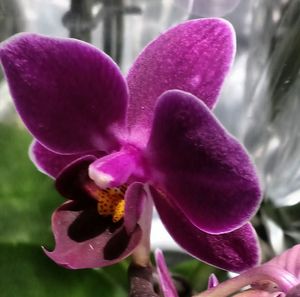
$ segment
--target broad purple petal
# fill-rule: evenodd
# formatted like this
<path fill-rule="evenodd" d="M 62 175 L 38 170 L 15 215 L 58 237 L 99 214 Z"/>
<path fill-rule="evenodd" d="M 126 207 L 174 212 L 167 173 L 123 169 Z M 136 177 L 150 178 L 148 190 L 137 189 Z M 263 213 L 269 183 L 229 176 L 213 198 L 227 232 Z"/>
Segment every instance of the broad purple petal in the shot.
<path fill-rule="evenodd" d="M 259 259 L 259 251 L 258 244 L 255 232 L 252 226 L 248 223 L 236 230 L 226 234 L 215 235 L 206 233 L 200 230 L 188 220 L 184 213 L 183 213 L 165 197 L 152 188 L 151 191 L 157 210 L 163 223 L 170 234 L 179 245 L 195 257 L 207 263 L 229 271 L 239 272 L 250 268 L 258 263 Z"/>
<path fill-rule="evenodd" d="M 65 167 L 63 171 L 59 174 L 55 182 L 56 188 L 61 195 L 66 198 L 70 200 L 82 200 L 82 201 L 91 199 L 91 198 L 87 191 L 84 187 L 89 181 L 92 182 L 88 176 L 88 168 L 91 163 L 97 159 L 93 155 L 88 155 L 80 158 L 76 160 L 72 163 Z"/>
<path fill-rule="evenodd" d="M 102 150 L 106 151 L 118 146 L 112 132 L 124 125 L 127 103 L 127 89 L 126 84 L 116 64 L 106 55 L 91 45 L 75 39 L 66 39 L 52 38 L 40 35 L 24 33 L 16 36 L 1 45 L 0 52 L 0 57 L 16 107 L 28 129 L 41 144 L 54 151 L 61 153 L 80 153 L 93 150 Z"/>
<path fill-rule="evenodd" d="M 63 168 L 67 167 L 66 166 L 82 156 L 82 154 L 75 154 L 67 155 L 59 154 L 47 149 L 38 142 L 34 140 L 31 145 L 29 154 L 32 161 L 40 171 L 48 175 L 53 178 L 56 178 Z"/>
<path fill-rule="evenodd" d="M 161 250 L 157 249 L 155 252 L 155 258 L 157 270 L 159 277 L 160 286 L 164 297 L 178 297 L 177 291 L 175 287 L 167 267 L 163 254 Z"/>
<path fill-rule="evenodd" d="M 130 96 L 128 115 L 128 122 L 131 126 L 135 124 L 150 128 L 152 119 L 154 106 L 157 99 L 162 93 L 170 89 L 178 89 L 192 93 L 201 99 L 210 109 L 214 106 L 226 75 L 231 65 L 235 52 L 235 34 L 233 28 L 227 21 L 220 19 L 199 19 L 186 22 L 175 27 L 169 30 L 160 36 L 147 46 L 137 59 L 130 70 L 127 79 L 129 88 Z"/>
<path fill-rule="evenodd" d="M 107 218 L 103 217 L 98 214 L 95 206 L 96 202 L 91 200 L 84 204 L 78 201 L 68 201 L 55 211 L 52 218 L 52 228 L 55 238 L 56 245 L 54 251 L 50 252 L 45 250 L 46 254 L 54 261 L 58 264 L 71 269 L 103 267 L 109 265 L 119 262 L 130 254 L 137 245 L 141 238 L 142 232 L 138 224 L 131 234 L 127 233 L 121 221 L 116 224 L 112 223 L 111 218 Z"/>
<path fill-rule="evenodd" d="M 250 219 L 257 209 L 261 199 L 260 187 L 254 167 L 242 145 L 235 139 L 227 133 L 208 108 L 200 100 L 188 93 L 173 90 L 164 93 L 160 98 L 156 107 L 152 131 L 147 149 L 147 157 L 153 169 L 152 182 L 160 189 L 168 193 L 174 205 L 182 210 L 184 214 L 192 223 L 203 231 L 216 234 L 232 231 L 246 223 Z"/>

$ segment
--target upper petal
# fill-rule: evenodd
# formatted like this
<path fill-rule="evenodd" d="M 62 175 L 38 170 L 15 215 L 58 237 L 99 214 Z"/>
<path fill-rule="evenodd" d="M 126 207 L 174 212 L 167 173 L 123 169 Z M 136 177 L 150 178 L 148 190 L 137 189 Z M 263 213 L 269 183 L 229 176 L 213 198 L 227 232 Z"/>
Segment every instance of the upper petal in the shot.
<path fill-rule="evenodd" d="M 252 226 L 248 223 L 233 232 L 217 235 L 209 234 L 204 232 L 199 229 L 188 220 L 188 218 L 165 197 L 152 188 L 151 191 L 157 210 L 163 223 L 170 234 L 178 244 L 184 248 L 188 252 L 201 260 L 210 264 L 226 270 L 238 272 L 249 268 L 257 264 L 259 259 L 259 251 L 257 239 L 255 232 Z"/>
<path fill-rule="evenodd" d="M 130 94 L 130 98 L 128 114 L 128 122 L 130 125 L 137 124 L 141 124 L 146 127 L 150 127 L 152 119 L 155 102 L 162 93 L 170 89 L 179 89 L 192 93 L 201 99 L 209 108 L 213 107 L 215 103 L 226 75 L 231 65 L 235 52 L 235 34 L 233 28 L 227 21 L 220 19 L 199 19 L 186 22 L 175 27 L 162 34 L 145 48 L 135 62 L 130 70 L 127 78 Z"/>
<path fill-rule="evenodd" d="M 127 104 L 127 89 L 126 84 L 117 66 L 109 57 L 91 45 L 74 39 L 68 39 L 52 38 L 40 35 L 24 33 L 16 36 L 1 45 L 0 50 L 0 57 L 16 107 L 26 126 L 39 142 L 53 151 L 61 153 L 77 153 L 94 150 L 110 150 L 118 145 L 111 132 L 119 129 L 124 123 Z"/>
<path fill-rule="evenodd" d="M 152 180 L 160 189 L 168 193 L 173 204 L 180 209 L 193 224 L 204 231 L 217 234 L 234 230 L 246 223 L 256 210 L 261 199 L 259 183 L 253 165 L 244 149 L 238 141 L 228 134 L 206 106 L 199 100 L 190 94 L 180 91 L 168 91 L 162 95 L 157 104 L 150 138 L 147 148 L 147 157 L 153 169 Z"/>

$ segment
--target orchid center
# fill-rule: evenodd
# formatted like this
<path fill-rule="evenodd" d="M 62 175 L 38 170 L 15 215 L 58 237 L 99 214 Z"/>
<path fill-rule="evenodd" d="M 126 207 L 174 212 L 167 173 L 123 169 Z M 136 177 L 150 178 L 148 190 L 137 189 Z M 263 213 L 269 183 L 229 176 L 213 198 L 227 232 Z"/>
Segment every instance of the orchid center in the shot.
<path fill-rule="evenodd" d="M 111 216 L 114 223 L 118 222 L 124 217 L 125 207 L 125 201 L 124 199 L 127 188 L 126 184 L 117 187 L 113 187 L 102 189 L 95 185 L 93 186 L 89 185 L 87 189 L 91 196 L 98 201 L 97 206 L 97 210 L 99 215 L 107 217 L 107 216 Z"/>

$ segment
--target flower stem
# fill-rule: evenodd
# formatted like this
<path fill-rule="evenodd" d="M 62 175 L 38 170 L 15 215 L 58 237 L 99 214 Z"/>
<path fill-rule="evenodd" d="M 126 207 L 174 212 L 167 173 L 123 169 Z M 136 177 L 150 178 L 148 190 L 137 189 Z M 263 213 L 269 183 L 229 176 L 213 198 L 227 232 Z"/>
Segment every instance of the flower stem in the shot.
<path fill-rule="evenodd" d="M 131 259 L 132 259 L 132 263 L 138 266 L 146 267 L 150 265 L 150 240 L 149 240 L 142 238 L 141 242 L 139 244 L 135 249 L 132 254 Z"/>
<path fill-rule="evenodd" d="M 269 264 L 271 265 L 265 265 L 251 269 L 245 272 L 234 278 L 228 280 L 222 283 L 217 286 L 199 294 L 198 294 L 193 297 L 227 297 L 245 287 L 254 283 L 264 281 L 270 281 L 278 285 L 279 291 L 286 292 L 298 283 L 296 277 L 287 271 L 277 266 Z"/>

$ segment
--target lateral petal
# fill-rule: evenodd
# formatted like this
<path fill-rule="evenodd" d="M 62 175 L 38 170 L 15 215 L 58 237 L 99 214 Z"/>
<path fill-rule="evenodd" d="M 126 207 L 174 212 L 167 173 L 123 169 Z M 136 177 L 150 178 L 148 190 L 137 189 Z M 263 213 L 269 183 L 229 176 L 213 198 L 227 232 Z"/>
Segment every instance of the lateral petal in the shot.
<path fill-rule="evenodd" d="M 163 223 L 170 234 L 177 243 L 189 253 L 202 261 L 228 271 L 239 272 L 250 268 L 257 264 L 259 260 L 259 249 L 256 235 L 253 227 L 248 223 L 236 230 L 231 232 L 217 235 L 207 233 L 202 231 L 189 221 L 187 217 L 180 210 L 170 203 L 169 199 L 168 199 L 152 188 L 151 191 L 156 208 Z"/>
<path fill-rule="evenodd" d="M 232 231 L 243 225 L 253 216 L 259 205 L 261 198 L 259 182 L 253 165 L 242 145 L 227 132 L 217 120 L 205 104 L 189 93 L 173 90 L 165 93 L 161 96 L 156 107 L 151 135 L 147 148 L 146 155 L 153 170 L 152 176 L 153 184 L 170 195 L 171 202 L 178 207 L 192 223 L 203 231 L 216 234 Z"/>

